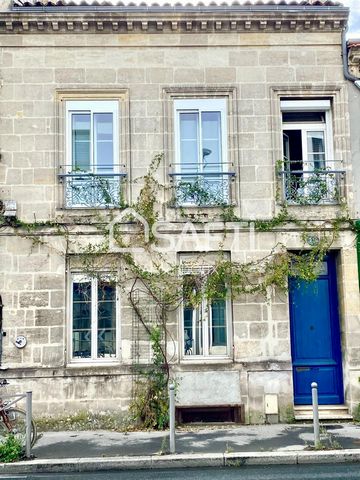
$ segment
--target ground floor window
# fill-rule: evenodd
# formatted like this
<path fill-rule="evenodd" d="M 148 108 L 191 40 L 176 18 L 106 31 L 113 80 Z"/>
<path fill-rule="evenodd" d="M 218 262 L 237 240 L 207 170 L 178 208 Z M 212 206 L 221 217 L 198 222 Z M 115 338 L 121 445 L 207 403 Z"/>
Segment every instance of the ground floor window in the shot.
<path fill-rule="evenodd" d="M 194 306 L 191 301 L 198 293 L 197 289 L 202 288 L 197 285 L 195 277 L 190 275 L 186 275 L 184 281 L 183 312 L 183 354 L 186 356 L 226 356 L 230 353 L 228 348 L 229 340 L 228 329 L 229 315 L 228 300 L 223 298 L 208 300 L 203 296 L 201 302 Z M 226 290 L 224 285 L 224 292 Z"/>
<path fill-rule="evenodd" d="M 117 301 L 116 284 L 109 276 L 105 275 L 97 277 L 91 277 L 80 274 L 73 274 L 71 284 L 71 357 L 74 359 L 86 359 L 91 360 L 115 358 L 117 350 Z"/>

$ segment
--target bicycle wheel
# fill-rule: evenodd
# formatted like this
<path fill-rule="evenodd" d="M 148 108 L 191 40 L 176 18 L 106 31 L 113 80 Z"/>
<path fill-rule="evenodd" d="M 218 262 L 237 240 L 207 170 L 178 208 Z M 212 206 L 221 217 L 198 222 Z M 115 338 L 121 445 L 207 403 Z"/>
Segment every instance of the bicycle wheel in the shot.
<path fill-rule="evenodd" d="M 18 438 L 25 447 L 26 440 L 26 414 L 23 410 L 16 408 L 9 408 L 6 412 L 12 427 L 12 431 L 8 433 L 14 434 L 16 438 Z M 35 443 L 37 436 L 36 426 L 33 420 L 31 423 L 31 445 L 32 447 Z"/>

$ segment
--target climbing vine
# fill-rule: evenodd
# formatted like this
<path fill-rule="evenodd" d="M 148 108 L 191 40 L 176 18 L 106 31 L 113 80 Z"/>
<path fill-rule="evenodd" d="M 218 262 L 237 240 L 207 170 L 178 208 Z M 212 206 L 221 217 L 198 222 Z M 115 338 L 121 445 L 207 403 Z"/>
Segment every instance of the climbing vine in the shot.
<path fill-rule="evenodd" d="M 168 342 L 173 340 L 168 325 L 169 315 L 177 309 L 185 298 L 188 305 L 198 307 L 204 297 L 210 302 L 231 297 L 235 298 L 242 294 L 261 294 L 268 299 L 269 287 L 276 287 L 286 291 L 289 277 L 308 282 L 315 280 L 320 270 L 320 265 L 343 225 L 354 229 L 344 203 L 341 208 L 341 215 L 333 221 L 328 220 L 321 225 L 317 222 L 303 222 L 290 214 L 286 205 L 282 205 L 277 215 L 271 219 L 250 221 L 241 219 L 235 215 L 235 206 L 218 199 L 201 184 L 187 182 L 183 185 L 181 194 L 192 198 L 194 204 L 200 207 L 210 201 L 219 208 L 212 218 L 208 217 L 207 221 L 219 219 L 224 223 L 224 232 L 227 233 L 226 223 L 236 222 L 248 228 L 251 224 L 256 232 L 269 232 L 291 224 L 302 234 L 303 251 L 290 252 L 283 243 L 277 243 L 267 255 L 245 262 L 237 262 L 230 259 L 223 250 L 223 241 L 219 246 L 216 259 L 211 267 L 184 276 L 179 266 L 156 248 L 157 242 L 153 229 L 159 218 L 159 196 L 169 190 L 156 179 L 157 170 L 163 159 L 163 155 L 156 155 L 152 161 L 148 172 L 134 183 L 141 185 L 137 200 L 130 207 L 133 213 L 122 219 L 122 223 L 113 225 L 112 237 L 119 252 L 113 251 L 110 245 L 110 223 L 117 219 L 113 210 L 107 211 L 107 216 L 99 214 L 88 224 L 95 227 L 100 241 L 86 243 L 82 240 L 74 240 L 66 222 L 23 222 L 16 218 L 9 220 L 0 217 L 0 226 L 13 228 L 19 235 L 35 240 L 43 229 L 53 229 L 55 235 L 66 237 L 66 251 L 62 253 L 67 256 L 69 251 L 74 252 L 80 261 L 81 270 L 89 276 L 97 276 L 101 271 L 118 272 L 121 263 L 120 273 L 114 274 L 113 279 L 125 293 L 136 317 L 148 335 L 152 353 L 152 363 L 135 370 L 136 379 L 130 411 L 133 419 L 139 422 L 146 428 L 164 429 L 168 423 L 168 383 L 170 378 L 169 355 L 167 349 Z M 140 289 L 156 308 L 156 321 L 151 323 L 147 317 L 147 310 L 140 307 L 135 296 Z M 143 240 L 144 226 L 134 214 L 141 216 L 149 227 L 150 237 L 148 243 Z M 178 208 L 183 219 L 187 219 L 187 210 L 173 203 L 173 208 Z M 131 251 L 132 246 L 142 247 L 143 252 L 140 257 Z M 133 229 L 130 233 L 123 230 L 123 222 L 130 223 Z M 138 228 L 138 233 L 133 235 L 134 228 Z"/>

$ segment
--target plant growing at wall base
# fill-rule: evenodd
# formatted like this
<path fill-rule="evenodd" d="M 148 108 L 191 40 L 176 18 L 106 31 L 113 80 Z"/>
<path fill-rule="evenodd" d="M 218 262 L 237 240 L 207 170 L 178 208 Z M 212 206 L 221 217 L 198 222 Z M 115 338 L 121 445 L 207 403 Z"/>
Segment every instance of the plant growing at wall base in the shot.
<path fill-rule="evenodd" d="M 130 412 L 134 419 L 140 422 L 143 427 L 159 430 L 163 430 L 168 426 L 169 420 L 169 415 L 168 406 L 169 402 L 168 387 L 168 371 L 166 365 L 166 360 L 161 345 L 163 333 L 163 329 L 159 326 L 154 326 L 151 331 L 150 337 L 150 341 L 153 354 L 153 362 L 147 369 L 143 369 L 139 372 L 142 378 L 137 381 L 135 387 L 136 391 L 133 399 L 130 405 Z"/>
<path fill-rule="evenodd" d="M 23 455 L 23 447 L 21 441 L 12 434 L 6 436 L 4 441 L 0 443 L 0 462 L 7 463 L 13 462 L 17 461 L 21 459 Z"/>

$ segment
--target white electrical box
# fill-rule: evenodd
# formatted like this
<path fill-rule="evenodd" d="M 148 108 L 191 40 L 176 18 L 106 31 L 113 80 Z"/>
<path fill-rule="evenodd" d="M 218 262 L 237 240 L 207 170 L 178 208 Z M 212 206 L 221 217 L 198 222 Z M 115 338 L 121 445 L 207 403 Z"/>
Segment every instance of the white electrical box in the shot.
<path fill-rule="evenodd" d="M 278 413 L 278 396 L 275 394 L 266 394 L 265 397 L 265 414 L 268 415 L 277 415 Z"/>

